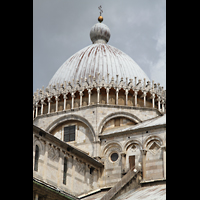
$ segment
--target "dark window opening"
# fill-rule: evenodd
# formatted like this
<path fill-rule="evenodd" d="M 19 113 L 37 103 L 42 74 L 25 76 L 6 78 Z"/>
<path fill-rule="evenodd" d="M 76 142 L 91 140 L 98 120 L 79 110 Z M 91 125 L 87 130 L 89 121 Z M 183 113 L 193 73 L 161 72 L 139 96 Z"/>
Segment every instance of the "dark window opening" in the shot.
<path fill-rule="evenodd" d="M 90 170 L 90 174 L 92 174 L 95 168 L 91 167 Z"/>
<path fill-rule="evenodd" d="M 71 141 L 75 141 L 75 125 L 72 126 L 64 127 L 64 141 L 67 142 Z"/>
<path fill-rule="evenodd" d="M 38 171 L 38 167 L 39 153 L 39 149 L 38 145 L 36 145 L 35 150 L 35 158 L 34 171 Z"/>
<path fill-rule="evenodd" d="M 111 159 L 114 163 L 118 158 L 119 157 L 117 153 L 113 153 L 111 156 Z"/>
<path fill-rule="evenodd" d="M 120 118 L 116 118 L 115 121 L 115 126 L 120 126 Z"/>
<path fill-rule="evenodd" d="M 135 155 L 131 156 L 129 156 L 129 166 L 131 170 L 135 169 Z"/>
<path fill-rule="evenodd" d="M 63 176 L 63 184 L 67 185 L 66 184 L 66 180 L 67 172 L 67 160 L 68 159 L 64 158 L 64 163 Z"/>
<path fill-rule="evenodd" d="M 39 134 L 41 137 L 43 135 L 42 131 L 40 131 Z"/>

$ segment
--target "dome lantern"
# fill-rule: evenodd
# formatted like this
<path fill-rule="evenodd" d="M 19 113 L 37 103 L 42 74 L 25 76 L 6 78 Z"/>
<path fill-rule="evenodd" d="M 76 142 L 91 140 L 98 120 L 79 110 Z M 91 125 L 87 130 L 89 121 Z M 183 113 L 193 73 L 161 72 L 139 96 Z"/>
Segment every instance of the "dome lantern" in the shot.
<path fill-rule="evenodd" d="M 105 24 L 101 23 L 103 20 L 103 16 L 102 18 L 101 13 L 103 12 L 101 5 L 98 7 L 100 11 L 100 17 L 99 15 L 98 20 L 100 23 L 96 23 L 91 29 L 90 34 L 90 38 L 93 43 L 94 44 L 98 43 L 102 43 L 106 44 L 109 41 L 110 37 L 110 29 Z"/>
<path fill-rule="evenodd" d="M 90 38 L 93 43 L 94 44 L 98 43 L 102 43 L 106 44 L 109 41 L 111 33 L 110 35 L 110 29 L 105 24 L 101 23 L 96 23 L 91 29 L 90 34 Z"/>

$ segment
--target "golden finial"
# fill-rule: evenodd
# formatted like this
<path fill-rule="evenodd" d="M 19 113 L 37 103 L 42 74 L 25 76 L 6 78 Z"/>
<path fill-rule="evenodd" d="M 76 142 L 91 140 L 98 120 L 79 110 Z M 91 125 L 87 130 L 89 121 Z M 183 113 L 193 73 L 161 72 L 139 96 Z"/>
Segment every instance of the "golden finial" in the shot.
<path fill-rule="evenodd" d="M 101 13 L 103 13 L 103 10 L 101 8 L 103 7 L 101 5 L 98 7 L 100 11 L 100 16 L 98 17 L 98 21 L 101 23 L 103 20 L 103 16 L 102 18 Z"/>

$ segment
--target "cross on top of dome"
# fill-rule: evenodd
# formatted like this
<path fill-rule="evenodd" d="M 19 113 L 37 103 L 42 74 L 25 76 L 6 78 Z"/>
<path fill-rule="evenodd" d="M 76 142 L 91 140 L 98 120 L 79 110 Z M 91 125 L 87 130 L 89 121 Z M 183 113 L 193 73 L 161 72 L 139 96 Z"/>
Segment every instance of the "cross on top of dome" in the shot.
<path fill-rule="evenodd" d="M 98 7 L 100 11 L 100 16 L 101 14 L 102 12 L 103 14 L 103 10 L 101 8 L 103 7 L 101 5 Z"/>
<path fill-rule="evenodd" d="M 103 11 L 101 5 L 98 7 L 100 11 L 100 17 L 99 15 L 98 20 L 100 23 L 96 23 L 91 29 L 90 34 L 90 39 L 92 40 L 93 44 L 99 43 L 103 43 L 105 44 L 109 41 L 110 37 L 110 29 L 104 24 L 100 22 L 104 21 L 103 20 L 103 16 L 102 18 L 101 14 Z"/>
<path fill-rule="evenodd" d="M 102 18 L 101 13 L 103 13 L 102 6 L 101 5 L 98 7 L 100 11 L 100 16 L 98 17 L 98 21 L 101 23 L 103 20 L 103 16 Z"/>

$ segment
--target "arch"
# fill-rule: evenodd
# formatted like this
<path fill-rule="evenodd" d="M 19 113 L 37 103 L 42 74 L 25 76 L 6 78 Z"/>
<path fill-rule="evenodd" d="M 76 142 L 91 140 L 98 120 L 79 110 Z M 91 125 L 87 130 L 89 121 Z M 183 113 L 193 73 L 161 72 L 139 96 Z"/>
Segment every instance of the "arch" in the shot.
<path fill-rule="evenodd" d="M 43 156 L 44 152 L 44 146 L 43 142 L 42 142 L 37 138 L 35 138 L 33 142 L 33 150 L 35 153 L 35 149 L 36 145 L 37 145 L 39 149 L 40 155 L 42 154 Z"/>
<path fill-rule="evenodd" d="M 107 122 L 112 119 L 118 117 L 124 117 L 129 119 L 135 122 L 135 123 L 139 123 L 143 121 L 141 120 L 136 116 L 133 114 L 126 112 L 114 112 L 116 113 L 112 113 L 108 115 L 105 117 L 104 118 L 101 122 L 98 129 L 98 134 L 101 134 L 102 132 L 102 130 L 104 126 L 106 123 Z"/>
<path fill-rule="evenodd" d="M 128 148 L 131 144 L 137 144 L 138 145 L 140 150 L 142 149 L 142 145 L 140 141 L 136 140 L 132 139 L 134 140 L 130 140 L 125 143 L 123 147 L 123 151 L 126 152 Z"/>
<path fill-rule="evenodd" d="M 143 148 L 147 150 L 147 145 L 150 141 L 155 140 L 159 141 L 161 145 L 163 145 L 163 141 L 159 136 L 153 135 L 151 135 L 147 137 L 144 142 L 143 147 Z"/>
<path fill-rule="evenodd" d="M 59 118 L 52 122 L 45 130 L 45 131 L 49 132 L 55 128 L 55 127 L 61 123 L 66 122 L 64 121 L 74 120 L 79 121 L 85 124 L 90 130 L 93 135 L 94 141 L 96 141 L 95 132 L 92 126 L 88 121 L 88 120 L 84 118 L 81 116 L 73 114 L 69 114 L 71 115 L 66 115 Z"/>
<path fill-rule="evenodd" d="M 106 145 L 103 149 L 102 152 L 103 155 L 107 155 L 106 154 L 110 148 L 115 148 L 113 147 L 118 148 L 121 150 L 119 151 L 122 151 L 122 147 L 120 143 L 119 145 L 119 142 L 115 141 L 111 141 L 107 144 Z"/>

